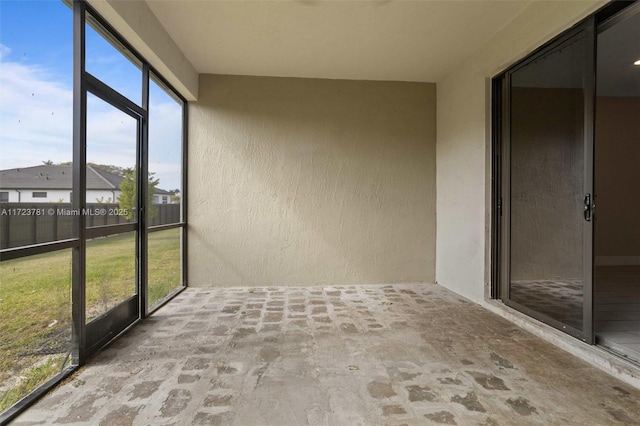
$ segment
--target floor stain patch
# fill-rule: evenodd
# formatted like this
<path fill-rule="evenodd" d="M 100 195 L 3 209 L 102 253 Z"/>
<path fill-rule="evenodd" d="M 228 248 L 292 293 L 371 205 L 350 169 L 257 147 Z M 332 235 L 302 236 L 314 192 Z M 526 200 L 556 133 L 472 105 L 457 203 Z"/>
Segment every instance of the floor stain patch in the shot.
<path fill-rule="evenodd" d="M 222 312 L 226 314 L 234 314 L 238 312 L 240 310 L 241 306 L 239 305 L 237 306 L 228 306 L 223 308 Z"/>
<path fill-rule="evenodd" d="M 443 378 L 438 378 L 438 382 L 445 385 L 462 385 L 462 381 L 461 380 L 450 377 L 447 377 Z"/>
<path fill-rule="evenodd" d="M 209 359 L 207 358 L 189 358 L 186 362 L 182 369 L 182 370 L 186 371 L 193 370 L 203 370 L 209 367 Z"/>
<path fill-rule="evenodd" d="M 134 384 L 134 388 L 128 401 L 132 401 L 138 399 L 144 399 L 148 398 L 156 392 L 163 381 L 145 381 L 141 383 Z"/>
<path fill-rule="evenodd" d="M 622 409 L 607 409 L 608 413 L 610 414 L 613 419 L 626 425 L 640 425 L 640 421 L 636 421 L 632 418 Z"/>
<path fill-rule="evenodd" d="M 440 411 L 433 413 L 425 414 L 424 417 L 433 422 L 439 424 L 458 425 L 453 414 L 447 411 Z"/>
<path fill-rule="evenodd" d="M 531 406 L 529 402 L 526 398 L 522 397 L 514 398 L 509 398 L 506 402 L 514 411 L 523 416 L 528 416 L 538 412 L 535 407 Z"/>
<path fill-rule="evenodd" d="M 223 325 L 219 325 L 214 327 L 208 332 L 212 335 L 217 336 L 221 336 L 225 335 L 228 329 L 228 327 Z"/>
<path fill-rule="evenodd" d="M 393 389 L 390 383 L 375 381 L 373 381 L 366 386 L 371 397 L 378 399 L 388 398 L 397 394 Z"/>
<path fill-rule="evenodd" d="M 456 395 L 451 398 L 452 402 L 458 403 L 464 406 L 468 410 L 484 413 L 487 411 L 484 407 L 480 402 L 475 392 L 468 392 L 464 397 L 460 395 Z"/>
<path fill-rule="evenodd" d="M 229 406 L 233 395 L 214 395 L 206 397 L 203 403 L 203 406 L 208 407 Z"/>
<path fill-rule="evenodd" d="M 629 397 L 630 394 L 631 393 L 626 390 L 618 386 L 614 386 L 613 388 L 617 393 L 623 397 Z"/>
<path fill-rule="evenodd" d="M 238 328 L 234 334 L 234 339 L 241 339 L 254 334 L 257 332 L 254 328 L 249 328 L 245 327 L 243 328 Z"/>
<path fill-rule="evenodd" d="M 110 394 L 118 393 L 128 381 L 129 378 L 125 376 L 119 376 L 113 377 L 106 378 L 103 387 L 104 391 Z"/>
<path fill-rule="evenodd" d="M 196 349 L 199 354 L 211 354 L 215 353 L 218 349 L 218 347 L 216 346 L 202 346 Z"/>
<path fill-rule="evenodd" d="M 260 361 L 269 363 L 274 361 L 281 355 L 279 351 L 275 348 L 271 347 L 266 347 L 261 349 L 259 356 Z"/>
<path fill-rule="evenodd" d="M 134 425 L 135 418 L 142 407 L 140 406 L 134 407 L 123 405 L 117 409 L 111 412 L 106 416 L 103 419 L 99 424 L 102 426 L 130 426 Z"/>
<path fill-rule="evenodd" d="M 345 323 L 340 325 L 340 327 L 343 332 L 353 334 L 357 333 L 358 331 L 355 325 L 351 323 Z"/>
<path fill-rule="evenodd" d="M 187 406 L 191 398 L 191 392 L 187 390 L 183 389 L 175 389 L 170 392 L 168 396 L 164 402 L 160 410 L 162 417 L 172 417 L 176 416 L 182 412 Z"/>
<path fill-rule="evenodd" d="M 433 392 L 431 390 L 428 386 L 423 386 L 413 385 L 411 386 L 407 386 L 406 388 L 409 393 L 409 401 L 413 402 L 422 401 L 434 402 L 437 398 L 437 395 Z"/>
<path fill-rule="evenodd" d="M 98 409 L 94 405 L 98 396 L 94 394 L 87 394 L 77 403 L 71 406 L 65 417 L 58 418 L 54 423 L 64 423 L 87 422 L 91 420 Z"/>
<path fill-rule="evenodd" d="M 514 367 L 512 363 L 508 360 L 493 352 L 490 354 L 490 358 L 497 366 L 509 369 L 513 369 Z"/>
<path fill-rule="evenodd" d="M 216 414 L 212 414 L 203 412 L 198 412 L 195 416 L 192 424 L 195 425 L 221 426 L 230 424 L 230 422 L 233 418 L 233 413 L 229 412 L 220 413 Z"/>
<path fill-rule="evenodd" d="M 382 407 L 383 411 L 383 416 L 400 415 L 405 414 L 407 413 L 405 409 L 400 405 L 388 405 Z"/>
<path fill-rule="evenodd" d="M 500 378 L 492 375 L 488 375 L 484 373 L 472 371 L 466 372 L 471 375 L 477 383 L 483 387 L 488 390 L 510 390 L 504 383 L 504 381 Z"/>
<path fill-rule="evenodd" d="M 421 375 L 421 373 L 415 373 L 399 372 L 398 375 L 398 379 L 402 381 L 410 381 Z"/>
<path fill-rule="evenodd" d="M 234 374 L 238 372 L 238 369 L 227 364 L 223 362 L 221 362 L 216 364 L 218 374 Z"/>
<path fill-rule="evenodd" d="M 178 384 L 186 384 L 193 383 L 199 380 L 201 376 L 197 375 L 189 375 L 183 374 L 179 376 L 178 377 Z"/>

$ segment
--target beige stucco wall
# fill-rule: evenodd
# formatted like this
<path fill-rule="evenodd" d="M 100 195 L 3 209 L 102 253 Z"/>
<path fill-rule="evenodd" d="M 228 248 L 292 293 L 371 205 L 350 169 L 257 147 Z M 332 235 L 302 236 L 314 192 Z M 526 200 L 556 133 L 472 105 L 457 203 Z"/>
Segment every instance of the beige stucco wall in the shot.
<path fill-rule="evenodd" d="M 199 99 L 189 106 L 189 283 L 194 286 L 228 286 L 384 283 L 433 281 L 435 264 L 435 84 L 202 75 L 200 79 Z"/>
<path fill-rule="evenodd" d="M 477 302 L 483 301 L 490 284 L 490 172 L 490 135 L 489 131 L 490 111 L 490 78 L 604 4 L 597 1 L 568 1 L 548 2 L 542 1 L 533 3 L 506 26 L 484 46 L 464 61 L 452 72 L 437 84 L 437 127 L 438 131 L 437 152 L 437 245 L 436 278 L 437 282 Z"/>

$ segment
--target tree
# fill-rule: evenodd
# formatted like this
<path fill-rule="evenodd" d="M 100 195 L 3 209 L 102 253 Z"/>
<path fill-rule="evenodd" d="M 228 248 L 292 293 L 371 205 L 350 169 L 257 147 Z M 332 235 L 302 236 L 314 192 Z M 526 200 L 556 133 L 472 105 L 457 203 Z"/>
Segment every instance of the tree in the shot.
<path fill-rule="evenodd" d="M 119 208 L 124 210 L 126 219 L 131 220 L 135 218 L 136 195 L 137 195 L 136 186 L 136 173 L 134 169 L 130 169 L 124 173 L 124 178 L 120 185 L 121 194 L 119 195 L 118 200 Z M 150 172 L 148 175 L 148 182 L 147 217 L 151 219 L 157 216 L 157 209 L 153 202 L 153 196 L 160 179 L 153 178 L 155 173 Z"/>
<path fill-rule="evenodd" d="M 175 189 L 170 191 L 168 191 L 172 194 L 170 196 L 172 204 L 173 203 L 180 203 L 181 201 L 181 196 L 180 191 L 179 189 Z"/>
<path fill-rule="evenodd" d="M 54 165 L 53 161 L 51 160 L 45 160 L 47 161 L 43 161 L 41 162 L 45 165 Z"/>

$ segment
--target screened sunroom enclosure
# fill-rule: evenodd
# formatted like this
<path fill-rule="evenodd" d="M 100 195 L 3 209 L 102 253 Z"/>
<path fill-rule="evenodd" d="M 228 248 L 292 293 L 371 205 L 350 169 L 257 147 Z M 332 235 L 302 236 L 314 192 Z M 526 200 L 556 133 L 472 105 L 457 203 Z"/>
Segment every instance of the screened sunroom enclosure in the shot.
<path fill-rule="evenodd" d="M 0 226 L 0 320 L 2 324 L 0 406 L 3 423 L 85 362 L 92 354 L 151 313 L 175 312 L 154 310 L 188 285 L 180 295 L 212 318 L 246 320 L 260 338 L 259 318 L 270 318 L 265 328 L 274 342 L 294 324 L 302 334 L 316 328 L 329 335 L 342 336 L 312 304 L 324 294 L 339 299 L 332 286 L 436 284 L 467 299 L 459 303 L 472 316 L 483 307 L 511 320 L 505 331 L 521 327 L 612 374 L 638 381 L 632 340 L 638 305 L 631 290 L 637 282 L 635 204 L 638 199 L 635 160 L 637 90 L 615 83 L 636 81 L 640 68 L 620 55 L 638 44 L 619 41 L 636 39 L 637 3 L 590 0 L 575 2 L 502 1 L 216 2 L 78 0 L 59 2 L 2 1 L 1 81 Z M 189 333 L 160 331 L 175 347 L 214 328 L 227 340 L 247 332 L 196 318 Z M 256 307 L 254 287 L 277 293 L 277 303 Z M 285 287 L 315 287 L 307 305 Z M 376 301 L 376 307 L 394 314 L 401 301 Z M 432 311 L 417 305 L 408 312 L 429 321 Z M 136 336 L 156 323 L 152 318 L 127 336 Z M 495 373 L 505 366 L 480 353 Z M 593 342 L 617 354 L 594 362 L 603 352 Z M 213 286 L 229 297 L 204 297 Z M 246 310 L 234 287 L 246 288 Z M 443 323 L 455 328 L 455 320 L 443 312 Z M 206 352 L 211 371 L 217 374 L 214 357 Z M 409 322 L 392 326 L 417 332 Z M 528 351 L 522 359 L 538 362 Z M 198 388 L 198 381 L 179 386 Z M 338 310 L 342 322 L 350 313 Z"/>
<path fill-rule="evenodd" d="M 81 365 L 87 357 L 176 294 L 186 285 L 186 188 L 183 170 L 186 166 L 186 102 L 148 63 L 122 40 L 85 2 L 47 2 L 39 3 L 19 2 L 2 6 L 3 46 L 3 69 L 2 96 L 13 103 L 10 110 L 3 109 L 3 149 L 0 180 L 2 241 L 0 271 L 2 286 L 0 321 L 2 325 L 0 411 L 9 416 Z M 47 16 L 46 31 L 34 33 L 31 25 L 33 7 L 42 9 L 33 15 Z"/>

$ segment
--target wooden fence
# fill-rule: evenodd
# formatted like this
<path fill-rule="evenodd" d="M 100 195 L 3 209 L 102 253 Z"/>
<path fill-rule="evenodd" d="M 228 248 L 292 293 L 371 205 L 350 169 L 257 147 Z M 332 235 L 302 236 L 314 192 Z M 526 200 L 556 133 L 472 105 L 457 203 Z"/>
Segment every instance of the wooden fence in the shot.
<path fill-rule="evenodd" d="M 79 217 L 80 212 L 74 211 L 71 203 L 0 203 L 0 249 L 17 247 L 72 238 L 73 226 L 74 222 Z M 87 227 L 102 226 L 129 222 L 119 209 L 118 204 L 96 203 L 87 204 L 84 214 Z M 180 222 L 180 204 L 154 204 L 155 216 L 147 221 L 149 226 L 155 226 Z"/>

